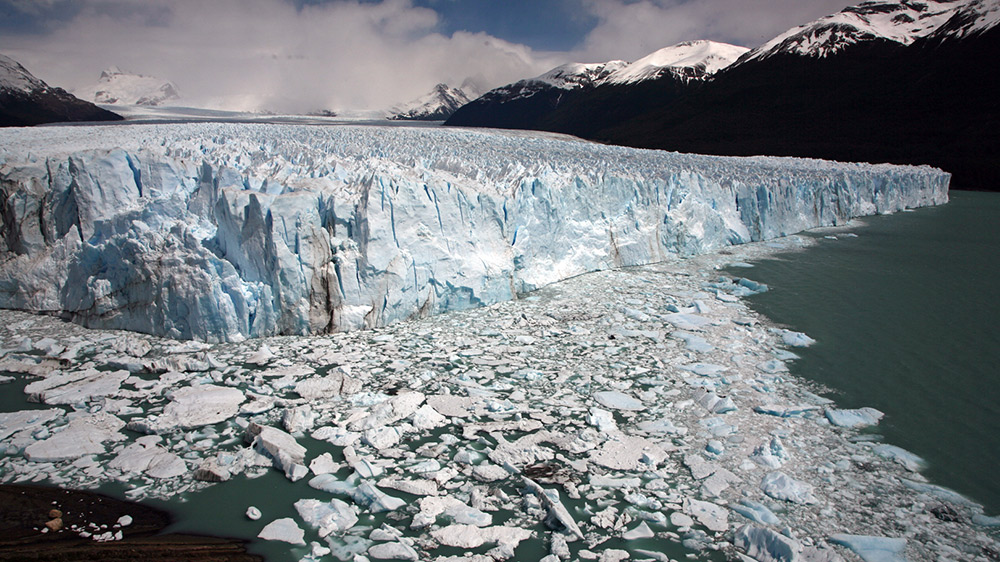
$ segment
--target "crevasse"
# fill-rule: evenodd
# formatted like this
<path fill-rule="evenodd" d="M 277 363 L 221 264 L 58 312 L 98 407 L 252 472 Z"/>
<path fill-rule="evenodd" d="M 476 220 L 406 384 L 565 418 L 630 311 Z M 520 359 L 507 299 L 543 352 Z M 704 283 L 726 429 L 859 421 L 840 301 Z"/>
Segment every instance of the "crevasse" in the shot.
<path fill-rule="evenodd" d="M 218 124 L 104 126 L 0 130 L 0 196 L 2 200 L 0 307 L 58 313 L 90 327 L 126 329 L 177 338 L 215 342 L 278 334 L 299 335 L 374 327 L 407 318 L 498 302 L 555 281 L 594 270 L 662 261 L 668 255 L 692 255 L 870 215 L 947 202 L 949 174 L 928 167 L 846 164 L 803 159 L 710 157 L 605 146 L 571 139 L 511 133 L 432 128 Z"/>

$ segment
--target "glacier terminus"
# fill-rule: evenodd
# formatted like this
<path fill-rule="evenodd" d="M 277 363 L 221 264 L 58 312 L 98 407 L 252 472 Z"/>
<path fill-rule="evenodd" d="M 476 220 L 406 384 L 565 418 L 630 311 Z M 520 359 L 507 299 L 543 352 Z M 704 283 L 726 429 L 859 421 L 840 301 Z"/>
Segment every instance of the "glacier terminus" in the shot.
<path fill-rule="evenodd" d="M 219 342 L 274 335 L 303 335 L 383 326 L 399 320 L 504 301 L 554 282 L 592 271 L 658 262 L 669 256 L 691 256 L 736 244 L 769 239 L 816 227 L 842 224 L 851 218 L 947 202 L 949 174 L 933 168 L 841 163 L 791 158 L 701 156 L 607 146 L 555 135 L 441 128 L 282 125 L 217 123 L 7 129 L 0 132 L 0 189 L 3 213 L 0 276 L 0 307 L 54 313 L 93 328 L 124 329 L 174 338 Z"/>

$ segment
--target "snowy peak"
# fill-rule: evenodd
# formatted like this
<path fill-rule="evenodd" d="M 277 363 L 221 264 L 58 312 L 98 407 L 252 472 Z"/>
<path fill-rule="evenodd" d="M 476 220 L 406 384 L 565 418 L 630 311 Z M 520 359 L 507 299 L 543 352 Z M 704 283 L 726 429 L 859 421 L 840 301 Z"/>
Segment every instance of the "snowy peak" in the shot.
<path fill-rule="evenodd" d="M 746 53 L 750 49 L 733 45 L 704 40 L 681 43 L 661 49 L 626 66 L 613 73 L 603 81 L 607 84 L 624 84 L 640 82 L 657 78 L 667 73 L 672 73 L 687 77 L 702 77 L 713 74 L 735 62 L 738 58 Z"/>
<path fill-rule="evenodd" d="M 908 45 L 921 38 L 933 36 L 942 38 L 953 37 L 957 38 L 987 30 L 1000 22 L 1000 0 L 872 0 L 849 7 L 840 12 L 789 30 L 753 51 L 741 60 L 762 59 L 778 53 L 794 54 L 820 58 L 834 54 L 853 44 L 870 41 L 883 40 Z"/>
<path fill-rule="evenodd" d="M 27 94 L 39 90 L 45 90 L 49 88 L 44 82 L 36 78 L 19 63 L 10 58 L 0 54 L 0 90 L 14 92 L 19 92 Z"/>
<path fill-rule="evenodd" d="M 175 86 L 171 83 L 155 77 L 136 74 L 123 71 L 117 67 L 111 67 L 101 73 L 99 80 L 96 84 L 75 92 L 80 96 L 99 104 L 121 105 L 159 106 L 168 101 L 179 99 L 179 95 Z"/>
<path fill-rule="evenodd" d="M 432 91 L 425 95 L 408 103 L 394 107 L 390 111 L 389 119 L 398 120 L 444 120 L 451 116 L 458 108 L 468 103 L 472 98 L 477 96 L 479 92 L 472 90 L 467 92 L 466 89 L 471 87 L 468 81 L 460 88 L 454 88 L 443 83 L 436 85 Z"/>
<path fill-rule="evenodd" d="M 607 77 L 629 65 L 624 61 L 616 60 L 607 62 L 586 64 L 580 63 L 568 63 L 557 67 L 535 78 L 529 80 L 529 82 L 539 82 L 557 88 L 569 90 L 587 87 L 603 82 Z"/>

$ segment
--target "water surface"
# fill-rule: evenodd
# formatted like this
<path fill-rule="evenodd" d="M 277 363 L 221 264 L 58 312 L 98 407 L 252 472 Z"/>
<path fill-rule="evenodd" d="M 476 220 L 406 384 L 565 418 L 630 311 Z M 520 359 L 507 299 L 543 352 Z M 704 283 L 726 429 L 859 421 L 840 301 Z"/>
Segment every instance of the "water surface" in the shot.
<path fill-rule="evenodd" d="M 995 476 L 1000 457 L 1000 273 L 1000 193 L 952 192 L 949 205 L 863 220 L 852 230 L 856 238 L 837 233 L 836 241 L 819 234 L 816 247 L 763 260 L 755 268 L 731 271 L 769 285 L 772 291 L 748 299 L 752 307 L 773 320 L 813 336 L 819 343 L 801 351 L 792 371 L 834 389 L 829 396 L 845 407 L 872 406 L 888 414 L 877 429 L 889 442 L 915 452 L 929 463 L 924 474 L 937 483 L 950 487 L 984 504 L 990 514 L 1000 513 L 1000 485 Z"/>

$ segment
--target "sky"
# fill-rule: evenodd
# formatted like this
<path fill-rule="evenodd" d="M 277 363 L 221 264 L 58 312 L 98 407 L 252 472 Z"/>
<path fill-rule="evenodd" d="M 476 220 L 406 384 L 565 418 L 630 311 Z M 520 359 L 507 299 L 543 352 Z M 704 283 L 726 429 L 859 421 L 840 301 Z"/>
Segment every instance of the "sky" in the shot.
<path fill-rule="evenodd" d="M 838 11 L 855 2 L 840 0 L 0 0 L 0 52 L 14 59 L 47 83 L 72 91 L 96 83 L 101 71 L 112 66 L 174 82 L 188 106 L 291 112 L 356 109 L 383 109 L 418 97 L 442 82 L 457 86 L 468 80 L 486 89 L 537 75 L 565 62 L 633 61 L 661 48 L 688 40 L 707 39 L 754 48 L 788 29 Z"/>

